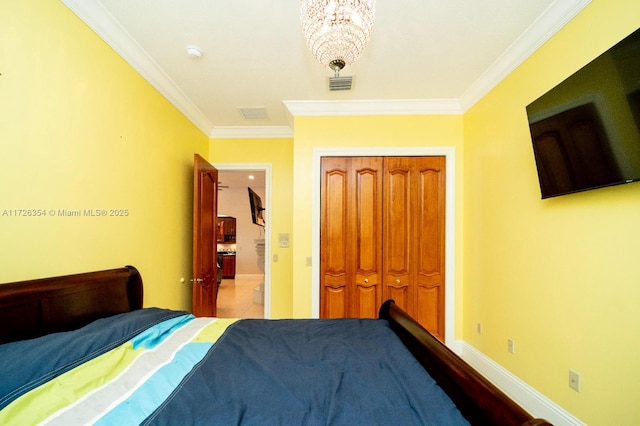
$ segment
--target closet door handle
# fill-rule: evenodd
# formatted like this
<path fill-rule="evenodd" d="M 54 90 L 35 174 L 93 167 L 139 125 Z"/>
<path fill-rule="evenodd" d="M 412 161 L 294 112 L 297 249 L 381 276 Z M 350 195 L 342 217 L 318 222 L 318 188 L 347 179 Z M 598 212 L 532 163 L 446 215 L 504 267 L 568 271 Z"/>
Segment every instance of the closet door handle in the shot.
<path fill-rule="evenodd" d="M 401 280 L 399 279 L 397 279 L 395 280 L 396 284 L 400 284 Z"/>
<path fill-rule="evenodd" d="M 364 283 L 368 283 L 369 281 L 366 277 L 364 280 Z"/>

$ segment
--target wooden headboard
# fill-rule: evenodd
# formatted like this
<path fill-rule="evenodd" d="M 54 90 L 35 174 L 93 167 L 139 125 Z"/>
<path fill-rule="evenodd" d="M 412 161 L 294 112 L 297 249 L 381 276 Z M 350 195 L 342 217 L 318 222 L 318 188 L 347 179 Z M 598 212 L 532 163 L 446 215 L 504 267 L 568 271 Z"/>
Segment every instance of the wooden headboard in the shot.
<path fill-rule="evenodd" d="M 131 265 L 122 268 L 10 283 L 0 285 L 0 344 L 37 337 L 55 332 L 77 329 L 97 319 L 142 308 L 143 296 L 142 279 L 137 269 Z"/>

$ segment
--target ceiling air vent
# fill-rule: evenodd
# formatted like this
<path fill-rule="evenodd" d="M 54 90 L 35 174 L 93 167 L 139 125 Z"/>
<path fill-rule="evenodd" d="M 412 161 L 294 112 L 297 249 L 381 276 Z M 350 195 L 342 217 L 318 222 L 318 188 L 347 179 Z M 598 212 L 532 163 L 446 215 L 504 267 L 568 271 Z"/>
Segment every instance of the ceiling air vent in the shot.
<path fill-rule="evenodd" d="M 267 119 L 266 108 L 264 107 L 238 107 L 238 108 L 245 119 L 250 120 L 263 119 Z"/>
<path fill-rule="evenodd" d="M 352 86 L 352 82 L 353 76 L 348 76 L 344 77 L 329 77 L 329 91 L 351 90 Z"/>

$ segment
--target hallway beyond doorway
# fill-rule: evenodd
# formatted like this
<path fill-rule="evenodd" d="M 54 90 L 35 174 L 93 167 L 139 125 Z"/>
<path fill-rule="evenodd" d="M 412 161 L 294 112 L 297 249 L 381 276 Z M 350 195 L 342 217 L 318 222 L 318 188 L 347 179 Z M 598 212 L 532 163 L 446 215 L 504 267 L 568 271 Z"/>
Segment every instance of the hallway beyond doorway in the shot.
<path fill-rule="evenodd" d="M 232 273 L 225 275 L 229 278 L 254 278 L 264 276 L 263 296 L 264 294 L 263 318 L 270 318 L 271 286 L 271 234 L 269 230 L 271 222 L 271 163 L 214 163 L 215 167 L 219 170 L 218 214 L 230 216 L 236 218 L 236 235 L 235 242 L 218 244 L 218 249 L 226 253 L 230 251 L 235 252 L 235 275 Z M 263 212 L 266 227 L 253 224 L 249 193 L 246 188 L 250 188 L 262 198 Z"/>
<path fill-rule="evenodd" d="M 253 278 L 251 279 L 223 279 L 218 290 L 217 303 L 217 317 L 222 318 L 251 318 L 260 319 L 264 318 L 264 304 L 254 303 L 253 298 L 254 291 L 260 284 L 264 280 Z"/>

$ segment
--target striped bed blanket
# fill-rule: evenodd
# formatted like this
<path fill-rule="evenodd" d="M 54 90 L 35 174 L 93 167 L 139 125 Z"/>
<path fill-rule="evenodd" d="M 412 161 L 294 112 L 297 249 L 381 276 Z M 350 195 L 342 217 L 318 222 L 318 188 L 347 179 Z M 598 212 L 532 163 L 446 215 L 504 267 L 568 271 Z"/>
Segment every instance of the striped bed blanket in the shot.
<path fill-rule="evenodd" d="M 42 425 L 215 424 L 441 424 L 467 424 L 449 399 L 408 352 L 383 320 L 346 319 L 342 320 L 242 320 L 194 317 L 185 312 L 149 308 L 97 321 L 79 330 L 0 346 L 0 425 Z"/>

